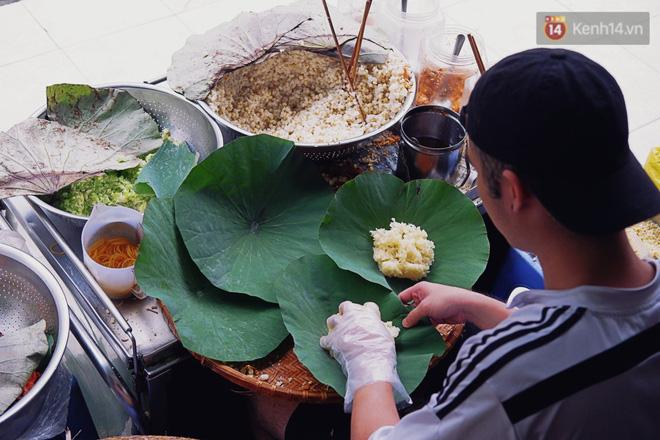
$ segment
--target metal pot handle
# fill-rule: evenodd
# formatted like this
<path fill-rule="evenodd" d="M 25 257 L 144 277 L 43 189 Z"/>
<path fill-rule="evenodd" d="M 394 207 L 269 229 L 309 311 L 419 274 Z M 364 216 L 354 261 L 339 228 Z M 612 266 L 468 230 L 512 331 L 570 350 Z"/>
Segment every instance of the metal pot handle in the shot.
<path fill-rule="evenodd" d="M 118 400 L 135 425 L 139 432 L 144 432 L 142 428 L 142 424 L 138 410 L 139 406 L 136 400 L 130 392 L 126 384 L 107 358 L 96 345 L 92 338 L 79 319 L 70 308 L 69 310 L 70 320 L 70 328 L 72 333 L 81 346 L 104 381 Z"/>

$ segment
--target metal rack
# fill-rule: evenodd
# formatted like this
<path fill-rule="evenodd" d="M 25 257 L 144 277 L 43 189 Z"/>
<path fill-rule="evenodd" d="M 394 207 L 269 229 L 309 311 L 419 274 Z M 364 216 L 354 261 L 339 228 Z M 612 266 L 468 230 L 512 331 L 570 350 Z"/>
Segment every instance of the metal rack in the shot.
<path fill-rule="evenodd" d="M 176 365 L 189 357 L 167 326 L 155 299 L 113 301 L 108 298 L 82 262 L 80 239 L 80 228 L 50 217 L 37 206 L 24 197 L 15 197 L 1 201 L 4 214 L 0 227 L 10 228 L 20 233 L 28 241 L 32 254 L 36 251 L 59 278 L 66 290 L 69 304 L 74 304 L 76 311 L 72 311 L 72 331 L 104 381 L 117 397 L 139 432 L 163 432 L 166 424 L 167 395 L 164 391 L 168 376 Z"/>

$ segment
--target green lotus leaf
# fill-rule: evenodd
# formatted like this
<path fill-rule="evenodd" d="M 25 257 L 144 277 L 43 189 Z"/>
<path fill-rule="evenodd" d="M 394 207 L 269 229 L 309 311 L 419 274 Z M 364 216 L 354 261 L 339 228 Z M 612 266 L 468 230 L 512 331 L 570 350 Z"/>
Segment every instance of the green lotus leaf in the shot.
<path fill-rule="evenodd" d="M 227 291 L 247 294 L 271 302 L 277 302 L 271 283 L 290 262 L 305 255 L 322 254 L 318 239 L 318 227 L 332 197 L 332 192 L 315 167 L 293 151 L 294 143 L 265 135 L 240 138 L 213 153 L 193 169 L 175 196 L 176 223 L 191 257 L 201 271 L 212 284 Z"/>
<path fill-rule="evenodd" d="M 277 306 L 248 296 L 224 292 L 212 286 L 203 276 L 189 257 L 174 222 L 174 205 L 172 199 L 152 199 L 146 209 L 143 222 L 144 234 L 135 268 L 138 283 L 145 293 L 164 302 L 174 319 L 177 332 L 184 347 L 203 356 L 222 361 L 248 361 L 264 357 L 276 348 L 288 334 Z"/>
<path fill-rule="evenodd" d="M 396 341 L 397 359 L 397 368 L 403 385 L 411 393 L 423 379 L 428 369 L 432 356 L 441 354 L 447 349 L 441 336 L 432 325 L 419 325 L 410 329 L 403 329 L 401 322 L 408 312 L 394 293 L 383 287 L 369 282 L 354 273 L 342 270 L 327 256 L 307 256 L 293 262 L 289 265 L 275 284 L 275 289 L 285 325 L 293 337 L 295 343 L 294 350 L 298 358 L 319 381 L 330 386 L 340 395 L 345 395 L 346 378 L 337 362 L 319 345 L 321 336 L 328 333 L 326 319 L 337 312 L 340 303 L 347 300 L 362 304 L 369 301 L 379 304 L 383 321 L 391 321 L 402 330 Z"/>
<path fill-rule="evenodd" d="M 153 195 L 159 198 L 172 198 L 197 161 L 197 155 L 189 150 L 188 143 L 176 144 L 170 140 L 166 140 L 140 172 L 136 180 L 135 189 L 138 194 Z"/>
<path fill-rule="evenodd" d="M 382 274 L 373 258 L 373 243 L 370 231 L 379 228 L 388 228 L 391 219 L 419 226 L 428 233 L 428 238 L 435 243 L 435 257 L 426 281 L 467 288 L 473 285 L 485 268 L 489 253 L 489 245 L 483 220 L 474 204 L 456 188 L 442 181 L 434 180 L 416 180 L 406 183 L 391 175 L 382 173 L 365 173 L 343 185 L 337 192 L 327 211 L 320 229 L 320 242 L 325 253 L 332 258 L 339 267 L 357 273 L 365 279 L 398 292 L 415 283 L 409 280 L 387 278 Z"/>
<path fill-rule="evenodd" d="M 135 157 L 156 149 L 162 144 L 162 140 L 157 123 L 143 108 L 139 101 L 132 96 L 127 91 L 109 88 L 102 88 L 96 89 L 88 85 L 74 84 L 55 84 L 47 87 L 47 112 L 48 118 L 61 124 L 107 141 L 119 147 L 121 153 L 127 157 Z"/>

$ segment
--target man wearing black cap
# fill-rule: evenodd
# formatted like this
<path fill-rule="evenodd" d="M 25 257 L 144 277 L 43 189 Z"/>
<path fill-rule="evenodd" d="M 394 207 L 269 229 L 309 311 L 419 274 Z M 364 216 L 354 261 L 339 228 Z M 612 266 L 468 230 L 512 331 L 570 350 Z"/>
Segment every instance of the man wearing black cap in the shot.
<path fill-rule="evenodd" d="M 344 302 L 332 333 L 321 342 L 338 359 L 347 375 L 346 409 L 352 409 L 352 435 L 354 439 L 547 438 L 657 438 L 660 428 L 660 294 L 660 262 L 639 260 L 629 245 L 624 228 L 660 213 L 660 195 L 629 150 L 627 118 L 623 96 L 614 78 L 600 65 L 577 53 L 565 50 L 533 49 L 507 57 L 488 70 L 477 83 L 462 116 L 470 138 L 469 157 L 479 173 L 481 197 L 490 217 L 512 246 L 537 254 L 544 272 L 546 289 L 520 293 L 508 305 L 464 289 L 422 282 L 401 293 L 401 301 L 417 306 L 403 322 L 409 328 L 425 316 L 436 322 L 472 322 L 483 330 L 464 343 L 440 390 L 425 407 L 399 420 L 395 405 L 410 400 L 400 385 L 393 342 L 374 308 Z"/>

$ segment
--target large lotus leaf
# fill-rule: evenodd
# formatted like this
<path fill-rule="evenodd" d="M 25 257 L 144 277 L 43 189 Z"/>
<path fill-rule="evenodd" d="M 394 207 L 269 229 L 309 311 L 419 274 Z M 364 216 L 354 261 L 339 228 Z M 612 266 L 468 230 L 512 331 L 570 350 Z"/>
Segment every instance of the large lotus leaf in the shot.
<path fill-rule="evenodd" d="M 347 300 L 362 304 L 369 301 L 379 304 L 383 321 L 391 321 L 402 330 L 396 342 L 398 372 L 406 389 L 411 392 L 417 387 L 426 374 L 432 356 L 442 354 L 446 348 L 443 339 L 432 325 L 421 325 L 408 329 L 403 328 L 401 322 L 408 312 L 395 294 L 379 285 L 368 282 L 354 273 L 341 270 L 328 256 L 307 256 L 291 263 L 278 280 L 275 287 L 285 325 L 293 337 L 295 343 L 294 350 L 298 358 L 319 381 L 330 386 L 342 396 L 345 392 L 346 379 L 338 363 L 324 350 L 320 347 L 320 337 L 328 333 L 326 319 L 337 312 L 340 303 Z"/>
<path fill-rule="evenodd" d="M 172 89 L 194 100 L 205 99 L 213 86 L 223 75 L 238 68 L 262 61 L 273 55 L 285 50 L 301 49 L 319 51 L 323 51 L 336 48 L 327 20 L 320 3 L 310 3 L 305 1 L 276 7 L 262 12 L 244 12 L 227 22 L 221 24 L 200 35 L 192 35 L 182 48 L 173 54 L 172 63 L 167 72 L 168 83 Z M 351 18 L 332 10 L 333 22 L 340 44 L 354 39 L 359 27 Z M 371 40 L 382 41 L 383 37 L 368 28 L 365 35 Z M 370 52 L 383 51 L 382 44 L 373 44 Z"/>
<path fill-rule="evenodd" d="M 392 217 L 401 222 L 415 224 L 426 231 L 430 240 L 435 243 L 435 260 L 425 280 L 466 288 L 471 287 L 485 268 L 489 253 L 489 244 L 483 219 L 472 202 L 453 186 L 439 180 L 417 180 L 406 183 L 391 175 L 382 173 L 365 173 L 346 183 L 339 189 L 329 207 L 320 230 L 321 245 L 326 254 L 332 258 L 339 267 L 356 273 L 368 280 L 397 291 L 412 285 L 413 281 L 384 277 L 373 258 L 373 243 L 370 231 L 379 228 L 388 228 Z"/>
<path fill-rule="evenodd" d="M 102 88 L 96 89 L 87 85 L 71 84 L 55 84 L 47 87 L 47 114 L 49 119 L 105 140 L 116 145 L 119 151 L 125 155 L 138 156 L 156 149 L 162 144 L 162 140 L 157 123 L 143 108 L 137 99 L 131 96 L 129 92 L 123 90 L 108 88 Z"/>
<path fill-rule="evenodd" d="M 292 142 L 265 135 L 240 138 L 216 151 L 193 169 L 175 196 L 176 222 L 190 255 L 201 271 L 216 287 L 232 292 L 244 293 L 272 302 L 277 302 L 271 286 L 274 279 L 291 261 L 308 254 L 322 254 L 318 239 L 318 227 L 332 197 L 332 192 L 315 167 L 293 151 L 294 146 Z"/>
<path fill-rule="evenodd" d="M 174 205 L 172 199 L 152 199 L 144 214 L 144 234 L 135 268 L 138 284 L 147 294 L 164 302 L 173 317 L 178 334 L 184 347 L 206 357 L 222 361 L 248 361 L 266 356 L 278 346 L 287 335 L 278 307 L 260 300 L 243 295 L 230 294 L 213 287 L 202 275 L 191 260 L 179 235 L 174 220 Z"/>
<path fill-rule="evenodd" d="M 167 139 L 140 172 L 136 179 L 135 189 L 137 193 L 141 194 L 154 195 L 159 198 L 172 198 L 197 161 L 197 154 L 190 151 L 187 143 L 177 144 Z"/>
<path fill-rule="evenodd" d="M 0 415 L 12 404 L 21 393 L 23 387 L 33 372 L 47 353 L 49 347 L 47 337 L 45 333 L 46 325 L 44 319 L 39 322 L 0 337 Z"/>
<path fill-rule="evenodd" d="M 140 160 L 133 156 L 127 156 L 116 145 L 54 122 L 41 119 L 29 118 L 9 129 L 7 133 L 0 132 L 0 198 L 22 195 L 38 195 L 51 194 L 68 185 L 84 178 L 99 174 L 109 169 L 118 170 L 133 168 L 140 164 Z"/>

